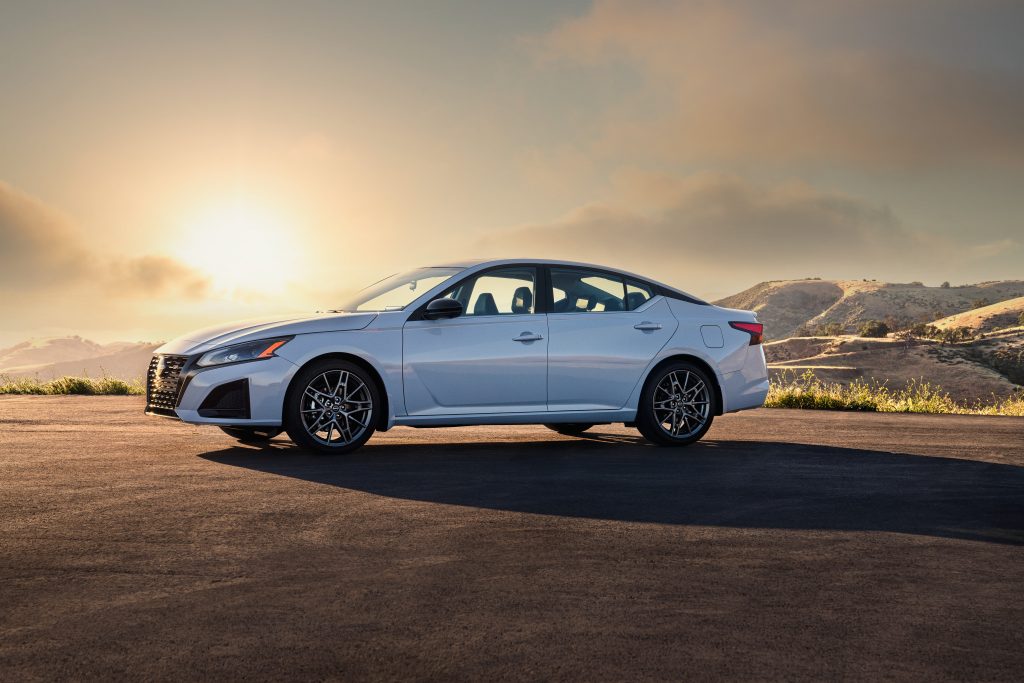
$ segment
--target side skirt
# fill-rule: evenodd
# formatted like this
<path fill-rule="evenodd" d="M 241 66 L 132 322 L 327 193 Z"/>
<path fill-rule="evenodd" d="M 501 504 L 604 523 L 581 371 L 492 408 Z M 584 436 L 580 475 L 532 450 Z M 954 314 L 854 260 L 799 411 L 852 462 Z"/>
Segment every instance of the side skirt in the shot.
<path fill-rule="evenodd" d="M 557 423 L 595 423 L 634 422 L 636 415 L 635 409 L 617 410 L 550 412 L 467 414 L 444 416 L 433 415 L 427 416 L 395 416 L 393 426 L 432 427 L 482 425 L 552 424 Z"/>

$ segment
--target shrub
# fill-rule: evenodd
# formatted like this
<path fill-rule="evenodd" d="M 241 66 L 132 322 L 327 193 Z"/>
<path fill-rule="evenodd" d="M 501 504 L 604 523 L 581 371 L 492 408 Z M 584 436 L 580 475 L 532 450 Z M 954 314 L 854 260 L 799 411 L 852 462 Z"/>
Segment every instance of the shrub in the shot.
<path fill-rule="evenodd" d="M 812 335 L 815 336 L 828 336 L 833 337 L 842 335 L 846 333 L 845 327 L 841 324 L 836 322 L 829 322 L 831 323 L 820 324 L 813 328 Z"/>
<path fill-rule="evenodd" d="M 915 337 L 919 337 L 934 338 L 939 332 L 938 328 L 930 324 L 924 323 L 916 323 L 909 328 L 909 333 Z"/>
<path fill-rule="evenodd" d="M 941 283 L 940 287 L 942 288 L 946 288 L 946 289 L 950 288 L 950 283 L 949 281 L 945 281 Z"/>
<path fill-rule="evenodd" d="M 46 382 L 33 378 L 12 379 L 0 376 L 0 394 L 73 395 L 140 395 L 145 393 L 145 387 L 140 380 L 128 381 L 107 377 L 97 379 L 65 376 Z"/>
<path fill-rule="evenodd" d="M 1024 326 L 1024 312 L 1022 312 L 1019 317 L 1018 320 L 1018 324 L 1022 326 Z"/>
<path fill-rule="evenodd" d="M 959 343 L 973 338 L 974 333 L 972 329 L 967 327 L 952 327 L 939 331 L 937 338 L 943 343 Z"/>
<path fill-rule="evenodd" d="M 858 334 L 863 337 L 880 338 L 886 337 L 890 333 L 890 328 L 885 322 L 874 320 L 863 322 L 858 330 Z"/>
<path fill-rule="evenodd" d="M 980 298 L 982 299 L 977 299 L 972 302 L 972 308 L 976 309 L 992 305 L 992 302 L 986 298 Z"/>
<path fill-rule="evenodd" d="M 857 380 L 847 385 L 819 380 L 810 369 L 799 375 L 787 372 L 771 382 L 765 406 L 771 408 L 784 408 L 953 414 L 974 414 L 1024 416 L 1024 393 L 1003 399 L 995 398 L 988 405 L 979 401 L 972 405 L 958 403 L 939 387 L 923 381 L 911 381 L 905 388 L 892 390 L 883 383 Z"/>

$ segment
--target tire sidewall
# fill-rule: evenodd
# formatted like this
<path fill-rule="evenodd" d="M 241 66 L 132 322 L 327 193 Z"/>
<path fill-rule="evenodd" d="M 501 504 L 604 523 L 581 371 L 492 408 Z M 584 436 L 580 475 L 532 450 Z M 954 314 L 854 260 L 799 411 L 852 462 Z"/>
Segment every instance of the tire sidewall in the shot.
<path fill-rule="evenodd" d="M 654 443 L 666 446 L 685 446 L 700 440 L 710 428 L 715 416 L 714 412 L 717 396 L 716 384 L 703 369 L 692 363 L 685 361 L 675 361 L 661 367 L 651 374 L 641 394 L 636 421 L 637 427 L 643 436 Z M 654 414 L 653 405 L 653 396 L 656 388 L 667 375 L 684 369 L 695 374 L 708 386 L 710 403 L 708 419 L 698 432 L 690 436 L 682 438 L 671 436 L 663 430 Z"/>
<path fill-rule="evenodd" d="M 321 454 L 338 455 L 354 451 L 366 443 L 376 430 L 375 426 L 379 418 L 382 404 L 379 387 L 373 375 L 359 365 L 348 361 L 337 359 L 327 359 L 304 366 L 295 376 L 286 395 L 283 413 L 285 428 L 292 440 L 300 447 Z M 301 418 L 301 397 L 308 383 L 323 372 L 341 370 L 352 373 L 365 383 L 371 396 L 372 408 L 369 426 L 359 438 L 347 445 L 334 447 L 317 442 L 306 431 Z"/>

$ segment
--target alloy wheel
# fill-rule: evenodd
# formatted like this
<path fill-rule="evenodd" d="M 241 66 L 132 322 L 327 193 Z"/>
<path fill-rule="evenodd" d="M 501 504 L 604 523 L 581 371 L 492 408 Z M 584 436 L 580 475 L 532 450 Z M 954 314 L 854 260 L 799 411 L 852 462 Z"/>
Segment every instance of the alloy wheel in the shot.
<path fill-rule="evenodd" d="M 312 379 L 303 390 L 300 407 L 301 420 L 306 433 L 317 443 L 330 447 L 341 447 L 355 442 L 364 434 L 371 424 L 373 408 L 372 396 L 368 387 L 362 379 L 350 371 L 339 369 L 325 371 Z"/>
<path fill-rule="evenodd" d="M 659 382 L 653 394 L 653 410 L 656 422 L 667 435 L 677 439 L 687 438 L 699 432 L 708 421 L 711 407 L 711 395 L 707 384 L 697 374 L 684 369 L 670 372 Z"/>

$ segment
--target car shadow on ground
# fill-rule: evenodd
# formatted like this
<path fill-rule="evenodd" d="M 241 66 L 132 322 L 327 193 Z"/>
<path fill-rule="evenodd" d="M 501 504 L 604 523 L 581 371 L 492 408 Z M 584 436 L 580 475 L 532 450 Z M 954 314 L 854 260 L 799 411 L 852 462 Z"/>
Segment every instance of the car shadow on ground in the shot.
<path fill-rule="evenodd" d="M 199 455 L 210 462 L 401 499 L 526 513 L 633 522 L 749 528 L 893 532 L 1024 545 L 1024 468 L 1011 465 L 829 446 L 755 441 L 707 440 L 682 449 L 656 448 L 633 436 L 598 433 L 579 439 L 485 443 L 371 443 L 352 455 L 333 457 L 308 453 L 282 440 L 264 448 L 232 447 Z"/>

